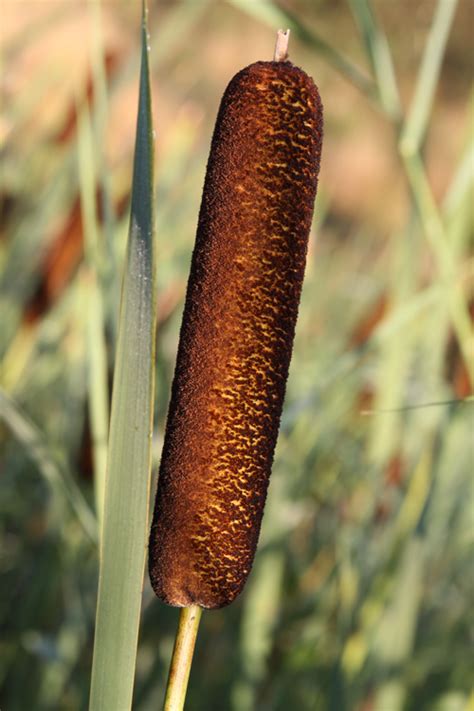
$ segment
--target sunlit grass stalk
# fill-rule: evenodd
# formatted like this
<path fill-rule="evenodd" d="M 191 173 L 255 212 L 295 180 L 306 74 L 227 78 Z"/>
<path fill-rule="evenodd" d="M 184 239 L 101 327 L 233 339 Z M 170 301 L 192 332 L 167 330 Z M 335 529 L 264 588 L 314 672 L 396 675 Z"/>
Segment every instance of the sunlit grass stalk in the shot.
<path fill-rule="evenodd" d="M 401 135 L 399 146 L 412 192 L 414 202 L 417 208 L 422 226 L 434 254 L 441 280 L 446 290 L 446 298 L 452 322 L 469 376 L 474 385 L 474 365 L 472 357 L 473 337 L 470 319 L 462 292 L 455 286 L 456 268 L 455 254 L 448 239 L 443 220 L 432 193 L 420 153 L 427 129 L 446 45 L 457 4 L 456 0 L 439 0 L 427 41 L 411 107 Z"/>
<path fill-rule="evenodd" d="M 469 316 L 462 292 L 456 286 L 456 263 L 452 248 L 448 240 L 442 217 L 434 199 L 420 152 L 424 142 L 434 101 L 434 97 L 447 41 L 458 0 L 438 0 L 434 17 L 427 40 L 412 102 L 407 118 L 402 123 L 399 141 L 399 150 L 404 163 L 413 198 L 423 230 L 435 257 L 438 270 L 445 293 L 452 322 L 471 381 L 474 384 L 474 365 L 472 357 L 473 339 Z M 354 13 L 363 33 L 365 47 L 375 74 L 382 103 L 398 129 L 400 122 L 398 112 L 393 113 L 392 108 L 400 107 L 400 102 L 388 42 L 382 29 L 377 25 L 367 0 L 351 0 Z"/>
<path fill-rule="evenodd" d="M 441 306 L 446 304 L 467 369 L 473 383 L 472 331 L 463 292 L 459 287 L 460 280 L 456 244 L 448 240 L 448 222 L 444 223 L 443 216 L 434 199 L 421 154 L 430 119 L 446 44 L 457 3 L 456 0 L 439 0 L 428 37 L 412 103 L 405 122 L 394 120 L 394 129 L 400 133 L 398 146 L 412 194 L 412 203 L 416 209 L 421 226 L 435 259 L 439 276 L 437 288 L 442 299 Z M 374 646 L 378 657 L 390 668 L 407 663 L 412 650 L 419 613 L 424 571 L 423 541 L 419 531 L 404 530 L 401 537 L 406 541 L 405 553 L 396 577 L 397 582 L 395 595 L 379 626 L 380 632 Z M 350 0 L 363 31 L 366 47 L 377 81 L 381 98 L 388 94 L 398 95 L 393 72 L 383 72 L 391 63 L 390 54 L 377 56 L 377 48 L 388 47 L 383 31 L 376 25 L 367 0 Z M 430 442 L 420 463 L 413 475 L 396 526 L 403 520 L 413 527 L 421 518 L 421 512 L 427 507 L 432 475 L 433 446 Z M 395 711 L 402 708 L 407 692 L 405 680 L 401 674 L 380 685 L 375 696 L 375 708 L 381 710 L 389 707 Z M 470 182 L 470 172 L 461 163 L 445 203 L 445 208 L 462 199 L 463 187 Z M 446 339 L 445 334 L 435 333 L 434 350 L 438 357 Z M 390 440 L 384 444 L 380 442 L 375 422 L 373 432 L 382 450 L 387 454 L 390 450 Z M 383 389 L 393 383 L 388 377 L 381 384 Z M 444 320 L 440 314 L 438 326 L 445 331 Z M 399 452 L 400 443 L 392 436 Z M 407 336 L 400 343 L 406 348 Z M 435 372 L 439 369 L 434 358 Z"/>
<path fill-rule="evenodd" d="M 85 104 L 82 109 L 78 108 L 78 153 L 80 192 L 84 229 L 84 247 L 86 267 L 87 306 L 86 310 L 88 366 L 88 404 L 92 443 L 94 494 L 99 528 L 99 533 L 102 527 L 104 503 L 107 454 L 107 443 L 109 423 L 109 398 L 103 298 L 99 279 L 100 251 L 96 207 L 93 139 L 88 108 Z"/>
<path fill-rule="evenodd" d="M 463 155 L 443 202 L 443 211 L 449 217 L 455 214 L 460 204 L 466 196 L 470 197 L 470 193 L 474 180 L 474 143 L 473 128 L 470 124 L 468 142 Z M 471 114 L 474 110 L 474 104 L 471 108 Z"/>
<path fill-rule="evenodd" d="M 409 178 L 415 202 L 417 206 L 425 234 L 428 239 L 434 253 L 442 283 L 446 291 L 446 298 L 450 313 L 452 322 L 463 357 L 472 384 L 474 384 L 473 337 L 472 325 L 463 293 L 456 284 L 456 266 L 452 250 L 447 238 L 443 223 L 431 191 L 421 159 L 418 154 L 404 156 L 407 174 Z"/>
<path fill-rule="evenodd" d="M 391 117 L 394 122 L 398 122 L 401 117 L 401 105 L 390 48 L 385 34 L 379 30 L 370 5 L 366 0 L 349 0 L 360 29 L 366 50 L 376 81 L 381 105 L 386 113 Z"/>
<path fill-rule="evenodd" d="M 94 94 L 93 111 L 91 118 L 94 142 L 94 154 L 96 169 L 96 182 L 99 189 L 100 207 L 103 217 L 103 236 L 102 253 L 103 257 L 99 266 L 98 276 L 101 287 L 104 309 L 104 316 L 107 322 L 113 347 L 116 347 L 118 316 L 115 309 L 118 302 L 120 284 L 117 276 L 118 272 L 116 254 L 114 243 L 114 234 L 115 218 L 111 195 L 110 181 L 108 173 L 103 140 L 105 133 L 109 111 L 102 17 L 102 0 L 89 0 L 89 14 L 92 32 L 91 62 Z"/>
<path fill-rule="evenodd" d="M 446 298 L 452 322 L 469 376 L 474 385 L 473 338 L 472 327 L 463 294 L 455 285 L 456 269 L 455 255 L 448 239 L 441 215 L 432 193 L 420 153 L 426 132 L 442 61 L 457 2 L 448 0 L 439 0 L 426 45 L 413 102 L 401 136 L 399 145 L 414 199 L 424 231 L 436 259 L 439 274 L 446 291 Z"/>
<path fill-rule="evenodd" d="M 417 79 L 415 92 L 400 140 L 400 148 L 402 155 L 412 155 L 418 152 L 423 143 L 428 126 L 439 76 L 441 69 L 444 53 L 457 5 L 457 0 L 438 0 L 425 48 L 421 65 Z"/>

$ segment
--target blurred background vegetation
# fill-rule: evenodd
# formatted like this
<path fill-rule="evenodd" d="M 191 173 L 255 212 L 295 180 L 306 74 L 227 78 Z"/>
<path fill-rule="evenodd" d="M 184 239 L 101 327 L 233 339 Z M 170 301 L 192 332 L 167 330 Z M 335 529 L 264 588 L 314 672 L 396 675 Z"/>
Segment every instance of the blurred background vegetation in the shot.
<path fill-rule="evenodd" d="M 222 711 L 321 709 L 466 711 L 474 708 L 470 659 L 473 639 L 473 412 L 472 408 L 473 224 L 472 48 L 473 4 L 470 0 L 327 0 L 158 1 L 150 4 L 150 35 L 157 159 L 158 332 L 154 473 L 159 460 L 184 296 L 211 133 L 222 92 L 234 72 L 257 59 L 271 59 L 277 27 L 291 27 L 290 57 L 316 79 L 325 105 L 325 145 L 307 271 L 284 412 L 258 554 L 246 591 L 230 608 L 203 614 L 186 708 Z M 2 50 L 0 292 L 0 439 L 1 487 L 0 708 L 5 711 L 86 709 L 89 689 L 98 566 L 95 517 L 103 468 L 122 266 L 127 229 L 138 86 L 140 7 L 124 0 L 111 3 L 2 0 Z M 134 710 L 160 708 L 178 613 L 157 601 L 145 579 Z"/>

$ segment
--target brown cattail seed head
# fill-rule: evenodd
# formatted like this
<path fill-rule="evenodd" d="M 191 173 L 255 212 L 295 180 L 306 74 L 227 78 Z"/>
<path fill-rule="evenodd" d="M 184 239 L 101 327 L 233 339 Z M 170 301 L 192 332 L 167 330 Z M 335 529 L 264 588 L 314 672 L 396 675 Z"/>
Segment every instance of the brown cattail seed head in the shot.
<path fill-rule="evenodd" d="M 149 574 L 156 594 L 170 605 L 215 608 L 229 604 L 242 590 L 253 562 L 268 485 L 290 361 L 317 184 L 322 140 L 322 104 L 312 79 L 288 62 L 257 62 L 238 73 L 229 84 L 219 109 L 207 170 L 185 306 L 150 540 Z"/>

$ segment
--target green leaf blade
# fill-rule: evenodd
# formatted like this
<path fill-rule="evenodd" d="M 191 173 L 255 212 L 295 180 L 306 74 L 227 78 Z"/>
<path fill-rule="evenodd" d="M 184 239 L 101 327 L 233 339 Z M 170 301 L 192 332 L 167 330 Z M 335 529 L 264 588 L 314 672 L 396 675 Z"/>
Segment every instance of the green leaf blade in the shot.
<path fill-rule="evenodd" d="M 154 377 L 155 308 L 155 271 L 153 213 L 153 137 L 148 59 L 146 13 L 144 12 L 142 31 L 142 57 L 129 238 L 123 287 L 113 393 L 99 583 L 90 704 L 91 709 L 131 709 L 148 528 Z"/>

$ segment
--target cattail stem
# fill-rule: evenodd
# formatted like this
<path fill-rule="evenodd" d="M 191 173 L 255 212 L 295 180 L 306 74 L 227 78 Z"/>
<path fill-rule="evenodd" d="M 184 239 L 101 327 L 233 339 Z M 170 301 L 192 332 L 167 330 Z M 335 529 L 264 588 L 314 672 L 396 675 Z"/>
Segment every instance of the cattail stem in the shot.
<path fill-rule="evenodd" d="M 192 605 L 181 609 L 178 629 L 172 656 L 163 711 L 182 711 L 184 704 L 197 633 L 202 612 L 202 608 L 196 605 Z"/>
<path fill-rule="evenodd" d="M 285 61 L 288 57 L 288 47 L 290 31 L 288 28 L 286 31 L 281 30 L 281 29 L 277 31 L 277 35 L 274 53 L 274 61 L 277 62 Z"/>

